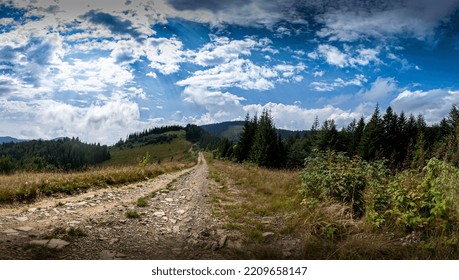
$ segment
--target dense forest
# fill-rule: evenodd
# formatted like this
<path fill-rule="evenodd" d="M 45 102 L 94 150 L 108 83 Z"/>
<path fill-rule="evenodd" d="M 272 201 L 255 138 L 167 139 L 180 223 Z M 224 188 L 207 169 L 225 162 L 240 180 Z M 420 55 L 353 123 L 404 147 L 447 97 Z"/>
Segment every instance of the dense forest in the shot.
<path fill-rule="evenodd" d="M 354 120 L 346 127 L 338 131 L 334 120 L 326 120 L 321 126 L 316 118 L 309 132 L 302 135 L 298 133 L 283 139 L 277 131 L 269 112 L 265 110 L 260 117 L 254 116 L 251 120 L 248 114 L 238 141 L 234 143 L 226 139 L 221 140 L 217 153 L 218 157 L 230 159 L 239 162 L 252 162 L 263 167 L 286 168 L 300 168 L 304 166 L 305 158 L 311 155 L 313 151 L 330 151 L 343 152 L 350 157 L 357 156 L 367 161 L 371 161 L 384 159 L 390 169 L 395 171 L 410 168 L 422 168 L 431 157 L 442 159 L 455 165 L 459 165 L 459 110 L 454 105 L 449 114 L 439 124 L 427 125 L 422 115 L 416 116 L 406 116 L 403 112 L 398 115 L 389 106 L 383 115 L 377 106 L 367 123 L 362 116 L 359 120 Z"/>
<path fill-rule="evenodd" d="M 144 131 L 135 133 L 129 134 L 125 140 L 121 139 L 115 144 L 115 147 L 122 148 L 132 148 L 135 146 L 144 145 L 157 144 L 168 143 L 178 136 L 175 134 L 164 134 L 172 131 L 178 131 L 184 129 L 183 127 L 174 125 L 172 126 L 164 126 L 152 128 Z"/>
<path fill-rule="evenodd" d="M 39 171 L 46 170 L 80 170 L 92 165 L 103 162 L 111 157 L 107 146 L 98 144 L 89 144 L 83 143 L 77 138 L 63 138 L 55 140 L 35 140 L 16 143 L 4 143 L 0 145 L 0 173 L 9 173 L 15 170 Z"/>

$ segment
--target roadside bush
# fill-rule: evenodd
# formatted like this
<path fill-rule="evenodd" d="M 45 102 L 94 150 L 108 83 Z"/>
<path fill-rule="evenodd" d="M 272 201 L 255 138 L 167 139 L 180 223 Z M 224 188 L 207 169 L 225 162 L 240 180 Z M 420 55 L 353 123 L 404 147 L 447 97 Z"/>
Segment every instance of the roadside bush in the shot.
<path fill-rule="evenodd" d="M 422 174 L 413 170 L 403 171 L 392 178 L 388 183 L 385 188 L 371 188 L 368 195 L 368 205 L 367 218 L 374 226 L 397 227 L 405 231 L 421 231 L 426 234 L 433 235 L 447 235 L 457 229 L 459 218 L 459 208 L 456 203 L 458 199 L 459 173 L 459 169 L 445 162 L 432 158 L 423 169 Z"/>
<path fill-rule="evenodd" d="M 313 151 L 313 155 L 305 159 L 305 167 L 301 175 L 302 181 L 302 191 L 304 198 L 303 202 L 310 206 L 314 206 L 323 201 L 331 200 L 348 205 L 350 208 L 354 217 L 360 218 L 365 213 L 365 189 L 370 184 L 381 184 L 381 179 L 384 179 L 388 172 L 383 163 L 379 162 L 369 163 L 364 161 L 359 158 L 349 158 L 345 154 L 332 151 L 324 152 Z M 374 203 L 380 203 L 377 198 Z"/>

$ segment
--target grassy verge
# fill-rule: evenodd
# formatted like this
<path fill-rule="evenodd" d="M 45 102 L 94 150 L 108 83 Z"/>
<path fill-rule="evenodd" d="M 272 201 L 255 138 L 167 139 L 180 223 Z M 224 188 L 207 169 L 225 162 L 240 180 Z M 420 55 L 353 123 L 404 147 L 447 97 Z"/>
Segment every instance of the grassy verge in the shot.
<path fill-rule="evenodd" d="M 321 201 L 312 208 L 301 202 L 305 199 L 300 192 L 301 187 L 300 172 L 271 170 L 229 162 L 216 160 L 208 160 L 209 164 L 210 177 L 223 185 L 222 189 L 215 190 L 211 195 L 214 206 L 214 215 L 225 222 L 226 230 L 235 231 L 242 236 L 244 243 L 244 250 L 240 250 L 240 258 L 273 259 L 289 258 L 308 259 L 407 259 L 458 258 L 457 252 L 441 252 L 437 248 L 435 252 L 416 242 L 416 237 L 414 233 L 395 233 L 378 231 L 363 219 L 358 220 L 350 218 L 350 209 L 344 205 L 331 201 Z M 293 251 L 286 255 L 282 252 L 287 246 L 294 247 Z"/>
<path fill-rule="evenodd" d="M 190 167 L 195 164 L 192 162 L 185 163 L 181 162 L 171 162 L 159 165 L 157 164 L 152 164 L 142 168 L 137 166 L 121 167 L 108 167 L 95 169 L 83 172 L 65 173 L 35 173 L 25 172 L 8 175 L 0 175 L 0 203 L 11 203 L 16 202 L 31 201 L 41 196 L 57 194 L 64 194 L 68 195 L 83 192 L 90 188 L 103 188 L 109 186 L 114 186 L 146 180 L 157 176 L 164 173 L 176 171 L 185 168 Z"/>

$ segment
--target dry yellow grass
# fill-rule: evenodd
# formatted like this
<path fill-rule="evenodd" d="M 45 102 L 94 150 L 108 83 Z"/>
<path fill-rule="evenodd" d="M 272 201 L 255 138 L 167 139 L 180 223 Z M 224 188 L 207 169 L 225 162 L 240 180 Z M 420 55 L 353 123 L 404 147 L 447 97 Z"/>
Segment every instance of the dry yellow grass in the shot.
<path fill-rule="evenodd" d="M 193 166 L 193 162 L 186 163 L 180 162 L 169 162 L 162 164 L 152 164 L 142 168 L 137 166 L 133 166 L 96 168 L 82 172 L 72 172 L 68 173 L 60 172 L 32 173 L 34 172 L 20 172 L 10 175 L 0 175 L 0 203 L 8 203 L 20 201 L 29 201 L 44 195 L 50 195 L 58 193 L 67 194 L 72 194 L 82 192 L 90 188 L 101 188 L 109 186 L 113 186 L 140 181 L 155 177 L 161 174 L 178 170 Z"/>
<path fill-rule="evenodd" d="M 276 241 L 297 240 L 296 251 L 292 257 L 304 259 L 420 259 L 444 257 L 455 259 L 454 255 L 434 255 L 414 244 L 402 246 L 399 238 L 385 232 L 376 232 L 363 220 L 352 220 L 345 206 L 328 201 L 324 201 L 312 209 L 301 203 L 303 198 L 299 191 L 301 183 L 299 171 L 272 170 L 224 161 L 208 159 L 209 165 L 210 177 L 219 182 L 225 187 L 212 193 L 214 205 L 214 215 L 225 221 L 227 230 L 239 232 L 243 236 L 246 246 L 240 257 L 261 259 L 266 258 L 283 258 L 281 243 L 276 245 Z M 263 232 L 271 232 L 275 233 L 275 239 L 266 240 L 263 236 Z"/>

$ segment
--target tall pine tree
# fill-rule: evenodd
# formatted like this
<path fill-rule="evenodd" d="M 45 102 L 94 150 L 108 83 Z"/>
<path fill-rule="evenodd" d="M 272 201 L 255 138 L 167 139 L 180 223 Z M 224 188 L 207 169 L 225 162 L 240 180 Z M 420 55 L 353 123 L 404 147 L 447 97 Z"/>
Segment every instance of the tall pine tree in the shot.
<path fill-rule="evenodd" d="M 258 122 L 254 140 L 250 153 L 250 160 L 260 166 L 267 167 L 278 167 L 279 157 L 278 136 L 271 117 L 268 111 L 264 110 Z"/>
<path fill-rule="evenodd" d="M 382 121 L 380 115 L 379 106 L 377 106 L 370 120 L 365 127 L 359 146 L 358 153 L 363 159 L 368 160 L 378 159 L 381 158 L 382 151 L 382 143 L 383 128 Z"/>
<path fill-rule="evenodd" d="M 242 162 L 247 160 L 249 156 L 251 148 L 252 147 L 255 136 L 255 134 L 257 127 L 258 120 L 256 114 L 253 119 L 254 120 L 250 120 L 250 117 L 248 113 L 245 120 L 243 129 L 240 135 L 239 139 L 235 153 L 236 153 L 236 159 L 238 162 Z"/>

